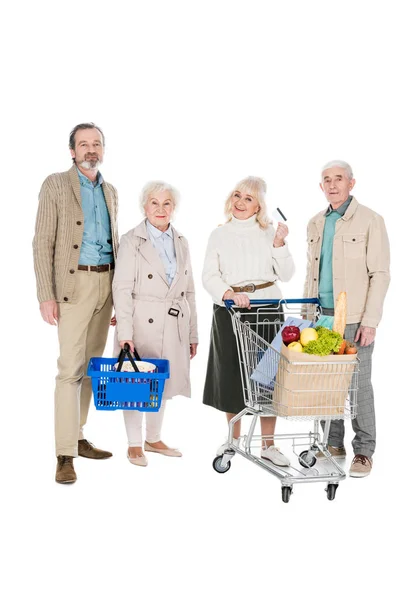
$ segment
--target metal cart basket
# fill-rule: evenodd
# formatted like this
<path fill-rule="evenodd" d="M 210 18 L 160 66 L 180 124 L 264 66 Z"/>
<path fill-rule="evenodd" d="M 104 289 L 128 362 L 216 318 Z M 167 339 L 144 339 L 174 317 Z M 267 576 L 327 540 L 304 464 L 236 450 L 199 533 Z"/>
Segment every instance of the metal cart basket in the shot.
<path fill-rule="evenodd" d="M 301 360 L 293 360 L 294 352 L 288 353 L 285 346 L 277 349 L 265 340 L 274 338 L 289 317 L 305 318 L 315 323 L 322 311 L 317 297 L 311 299 L 259 300 L 250 301 L 252 306 L 260 306 L 256 310 L 256 318 L 249 322 L 245 320 L 246 309 L 237 309 L 230 300 L 225 303 L 230 314 L 237 344 L 245 408 L 229 422 L 228 442 L 224 446 L 224 451 L 214 459 L 213 466 L 218 473 L 226 473 L 230 468 L 232 459 L 237 453 L 279 478 L 282 486 L 282 500 L 288 503 L 295 483 L 327 482 L 326 492 L 329 500 L 334 499 L 339 482 L 345 478 L 345 473 L 330 453 L 327 446 L 330 424 L 333 419 L 350 419 L 356 417 L 359 359 L 354 355 L 331 355 L 323 357 L 301 354 Z M 289 433 L 264 436 L 254 434 L 257 421 L 260 416 L 277 416 L 290 420 L 314 420 L 313 430 L 306 433 Z M 291 440 L 292 449 L 301 467 L 279 467 L 259 456 L 260 447 L 269 439 Z M 240 436 L 238 442 L 233 442 L 233 425 L 245 415 L 253 415 L 248 433 Z M 320 422 L 324 420 L 324 431 L 320 430 Z M 251 451 L 258 447 L 258 455 Z M 277 315 L 273 322 L 271 314 Z"/>

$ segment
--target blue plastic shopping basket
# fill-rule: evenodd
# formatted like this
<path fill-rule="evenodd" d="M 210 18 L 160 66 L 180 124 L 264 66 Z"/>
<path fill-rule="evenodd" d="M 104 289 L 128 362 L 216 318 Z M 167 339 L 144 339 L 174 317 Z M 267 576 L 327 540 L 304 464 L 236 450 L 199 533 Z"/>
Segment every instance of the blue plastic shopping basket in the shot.
<path fill-rule="evenodd" d="M 97 410 L 113 411 L 118 409 L 129 410 L 136 410 L 144 412 L 156 412 L 160 409 L 165 382 L 170 376 L 168 360 L 148 358 L 144 359 L 150 361 L 157 367 L 154 373 L 143 373 L 139 371 L 126 343 L 118 358 L 103 358 L 95 357 L 90 359 L 88 366 L 87 375 L 91 377 L 94 401 Z M 122 363 L 129 360 L 133 366 L 135 372 L 121 372 Z M 135 359 L 141 360 L 135 349 Z M 118 363 L 117 371 L 114 367 Z"/>

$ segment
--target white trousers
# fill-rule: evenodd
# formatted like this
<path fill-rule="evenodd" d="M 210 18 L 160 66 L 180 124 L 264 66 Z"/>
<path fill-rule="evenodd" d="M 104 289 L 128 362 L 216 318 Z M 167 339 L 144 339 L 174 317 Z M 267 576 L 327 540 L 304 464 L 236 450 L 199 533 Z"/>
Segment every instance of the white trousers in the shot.
<path fill-rule="evenodd" d="M 128 440 L 129 447 L 142 447 L 143 443 L 142 434 L 142 429 L 143 417 L 145 414 L 146 422 L 146 441 L 152 443 L 157 442 L 161 440 L 161 432 L 167 398 L 163 398 L 159 412 L 142 412 L 135 410 L 127 411 L 123 411 L 125 424 Z"/>

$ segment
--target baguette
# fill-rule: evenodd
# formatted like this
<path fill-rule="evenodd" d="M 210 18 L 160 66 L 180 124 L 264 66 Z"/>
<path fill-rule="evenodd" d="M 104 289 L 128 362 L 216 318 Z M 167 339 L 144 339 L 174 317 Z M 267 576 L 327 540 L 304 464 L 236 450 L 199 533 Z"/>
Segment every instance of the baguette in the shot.
<path fill-rule="evenodd" d="M 343 338 L 345 330 L 347 317 L 347 299 L 346 292 L 340 292 L 337 299 L 334 314 L 334 322 L 333 326 L 332 331 L 339 333 Z"/>

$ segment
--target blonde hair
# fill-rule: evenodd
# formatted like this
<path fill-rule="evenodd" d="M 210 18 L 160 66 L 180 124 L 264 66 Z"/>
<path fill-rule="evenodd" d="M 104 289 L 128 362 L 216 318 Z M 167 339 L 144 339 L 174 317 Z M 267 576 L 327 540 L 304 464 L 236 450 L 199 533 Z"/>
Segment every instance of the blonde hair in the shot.
<path fill-rule="evenodd" d="M 140 199 L 140 207 L 144 215 L 145 213 L 145 206 L 150 197 L 154 194 L 160 192 L 166 191 L 170 193 L 174 211 L 175 211 L 178 205 L 179 201 L 179 193 L 174 187 L 167 183 L 163 181 L 149 181 L 143 188 L 141 192 Z"/>
<path fill-rule="evenodd" d="M 256 199 L 259 205 L 260 209 L 256 214 L 256 219 L 259 225 L 262 229 L 266 229 L 270 223 L 267 214 L 267 210 L 265 198 L 267 189 L 266 183 L 262 178 L 251 176 L 249 176 L 238 183 L 229 195 L 225 203 L 224 213 L 227 218 L 228 222 L 232 219 L 232 197 L 236 190 L 249 195 Z"/>

